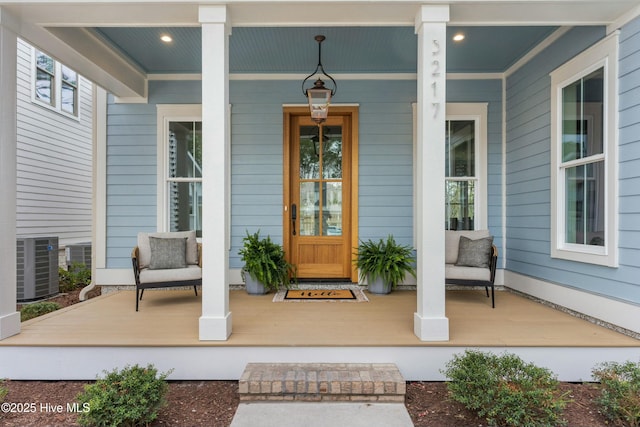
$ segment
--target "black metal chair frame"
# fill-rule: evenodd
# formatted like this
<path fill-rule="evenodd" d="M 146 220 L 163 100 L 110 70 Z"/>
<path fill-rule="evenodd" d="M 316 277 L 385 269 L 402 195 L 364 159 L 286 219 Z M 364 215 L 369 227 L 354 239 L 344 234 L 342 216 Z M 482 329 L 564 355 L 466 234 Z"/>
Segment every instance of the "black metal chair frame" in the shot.
<path fill-rule="evenodd" d="M 202 286 L 202 279 L 176 281 L 141 283 L 140 280 L 140 270 L 138 261 L 139 255 L 139 250 L 137 246 L 133 249 L 131 257 L 136 287 L 136 311 L 139 311 L 139 301 L 142 300 L 143 294 L 145 289 L 151 289 L 175 287 L 189 287 L 193 286 L 196 297 L 198 295 L 197 286 Z M 202 262 L 201 249 L 201 244 L 198 242 L 199 265 L 201 268 Z"/>
<path fill-rule="evenodd" d="M 490 281 L 480 280 L 457 279 L 451 278 L 446 278 L 445 281 L 446 284 L 452 284 L 464 286 L 484 286 L 486 293 L 487 297 L 489 297 L 489 286 L 491 289 L 491 294 L 492 308 L 495 308 L 495 286 L 494 286 L 497 262 L 498 252 L 496 245 L 492 245 L 492 249 L 489 260 L 490 277 Z"/>

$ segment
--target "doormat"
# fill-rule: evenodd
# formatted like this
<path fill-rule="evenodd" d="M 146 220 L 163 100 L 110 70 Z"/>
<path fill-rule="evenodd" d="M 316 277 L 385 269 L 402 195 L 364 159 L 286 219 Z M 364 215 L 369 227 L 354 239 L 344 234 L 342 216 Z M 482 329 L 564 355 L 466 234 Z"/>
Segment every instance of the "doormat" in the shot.
<path fill-rule="evenodd" d="M 282 290 L 276 293 L 273 299 L 273 302 L 368 302 L 368 299 L 361 289 L 296 289 L 292 290 Z"/>

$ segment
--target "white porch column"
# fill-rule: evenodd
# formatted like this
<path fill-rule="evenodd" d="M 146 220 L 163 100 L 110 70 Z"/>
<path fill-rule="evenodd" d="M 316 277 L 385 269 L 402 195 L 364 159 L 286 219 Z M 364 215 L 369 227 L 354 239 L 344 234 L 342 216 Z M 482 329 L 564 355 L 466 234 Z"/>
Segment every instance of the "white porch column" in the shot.
<path fill-rule="evenodd" d="M 15 22 L 0 6 L 0 77 L 0 133 L 0 269 L 2 276 L 0 283 L 0 340 L 19 333 L 20 329 L 20 314 L 16 310 L 17 285 L 16 284 L 16 188 L 17 184 L 16 167 L 17 136 L 16 132 L 17 86 L 17 35 L 11 29 Z"/>
<path fill-rule="evenodd" d="M 223 4 L 214 6 L 201 6 L 199 10 L 199 19 L 202 29 L 202 126 L 203 142 L 202 151 L 203 173 L 202 198 L 203 220 L 202 226 L 203 260 L 202 313 L 199 322 L 199 340 L 227 340 L 232 331 L 232 316 L 229 310 L 228 241 L 229 220 L 227 205 L 229 199 L 227 195 L 229 139 L 228 118 L 227 119 L 229 98 L 228 91 L 228 10 Z"/>
<path fill-rule="evenodd" d="M 445 235 L 444 231 L 445 219 L 444 209 L 445 193 L 445 113 L 446 99 L 445 95 L 446 83 L 446 23 L 449 19 L 449 7 L 445 5 L 422 5 L 416 19 L 416 32 L 418 36 L 417 119 L 417 191 L 416 214 L 417 222 L 417 311 L 414 315 L 414 332 L 419 339 L 425 341 L 447 341 L 449 337 L 449 323 L 445 313 Z"/>

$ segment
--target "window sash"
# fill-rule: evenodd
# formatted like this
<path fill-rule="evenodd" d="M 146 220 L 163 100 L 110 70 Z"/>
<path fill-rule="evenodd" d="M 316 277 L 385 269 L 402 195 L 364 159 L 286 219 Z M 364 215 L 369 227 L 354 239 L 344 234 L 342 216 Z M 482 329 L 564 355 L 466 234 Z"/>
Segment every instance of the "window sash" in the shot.
<path fill-rule="evenodd" d="M 479 132 L 482 127 L 480 123 L 480 117 L 458 117 L 448 114 L 446 122 L 446 133 L 445 142 L 447 146 L 445 150 L 446 156 L 445 163 L 445 230 L 472 230 L 483 225 L 477 216 L 481 214 L 482 206 L 480 198 L 484 197 L 480 187 L 478 174 L 482 168 L 481 163 L 481 149 L 479 145 L 482 138 Z"/>
<path fill-rule="evenodd" d="M 78 118 L 79 114 L 79 104 L 78 102 L 80 85 L 78 73 L 56 61 L 50 56 L 34 48 L 34 69 L 32 99 L 43 105 L 61 113 Z"/>
<path fill-rule="evenodd" d="M 175 231 L 176 223 L 181 228 L 187 227 L 191 229 L 196 229 L 197 237 L 201 236 L 202 215 L 201 214 L 202 176 L 193 165 L 194 161 L 201 165 L 201 150 L 195 149 L 193 143 L 196 138 L 201 146 L 201 106 L 194 104 L 158 104 L 157 109 L 157 165 L 158 169 L 157 180 L 158 194 L 157 201 L 158 206 L 157 227 L 158 231 Z M 169 153 L 173 143 L 173 149 L 182 150 L 183 154 L 181 158 L 177 158 L 177 152 Z M 175 208 L 182 209 L 179 219 L 175 215 Z M 170 126 L 177 123 L 182 124 L 178 128 Z M 171 144 L 172 132 L 176 141 Z M 170 165 L 170 161 L 176 162 L 173 169 Z M 200 136 L 194 137 L 197 132 Z M 191 154 L 186 156 L 188 150 Z"/>
<path fill-rule="evenodd" d="M 617 112 L 617 64 L 618 34 L 614 33 L 558 68 L 551 73 L 551 221 L 551 257 L 612 267 L 618 266 L 617 229 Z M 599 173 L 588 175 L 584 171 L 597 169 Z M 567 101 L 562 97 L 566 94 L 570 97 Z"/>

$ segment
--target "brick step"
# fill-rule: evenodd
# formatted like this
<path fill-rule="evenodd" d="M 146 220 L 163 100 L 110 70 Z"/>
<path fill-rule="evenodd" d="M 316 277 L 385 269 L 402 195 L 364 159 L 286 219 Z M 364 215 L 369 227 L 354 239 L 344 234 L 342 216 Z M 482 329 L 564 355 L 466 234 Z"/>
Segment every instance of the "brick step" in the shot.
<path fill-rule="evenodd" d="M 404 402 L 406 390 L 406 382 L 395 364 L 373 364 L 369 363 L 359 364 L 346 363 L 342 364 L 308 363 L 250 363 L 246 367 L 239 381 L 239 393 L 241 401 L 302 401 L 396 402 Z"/>

